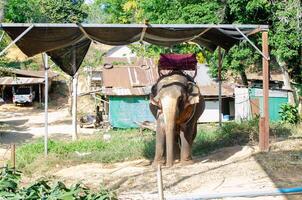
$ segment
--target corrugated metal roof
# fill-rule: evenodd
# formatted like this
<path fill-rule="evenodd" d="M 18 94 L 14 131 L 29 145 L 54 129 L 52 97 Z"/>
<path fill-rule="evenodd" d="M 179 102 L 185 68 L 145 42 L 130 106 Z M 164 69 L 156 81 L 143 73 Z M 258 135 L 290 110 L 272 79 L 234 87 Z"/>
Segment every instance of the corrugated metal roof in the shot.
<path fill-rule="evenodd" d="M 40 78 L 44 78 L 44 75 L 45 71 L 38 71 L 26 70 L 16 69 L 9 68 L 5 69 L 7 72 L 18 75 L 33 77 Z M 48 72 L 48 76 L 50 79 L 54 78 L 59 75 L 49 70 Z"/>
<path fill-rule="evenodd" d="M 200 91 L 203 96 L 218 96 L 219 92 L 219 88 L 218 83 L 211 83 L 213 84 L 205 85 L 199 85 Z M 222 87 L 222 96 L 229 97 L 233 96 L 234 94 L 234 89 L 231 85 L 225 84 L 223 82 Z"/>
<path fill-rule="evenodd" d="M 104 88 L 102 89 L 103 93 L 109 96 L 142 96 L 149 95 L 151 92 L 151 86 L 146 87 L 130 88 Z"/>
<path fill-rule="evenodd" d="M 44 79 L 42 78 L 32 78 L 16 77 L 0 77 L 0 85 L 20 85 L 37 84 L 42 84 L 44 83 Z"/>
<path fill-rule="evenodd" d="M 154 67 L 149 67 L 149 69 L 144 69 L 140 67 L 126 66 L 122 66 L 124 67 L 114 67 L 110 69 L 104 69 L 103 72 L 103 86 L 109 88 L 107 87 L 116 88 L 125 88 L 129 89 L 135 87 L 139 87 L 150 86 L 154 84 L 157 80 L 158 78 L 157 69 Z"/>
<path fill-rule="evenodd" d="M 156 83 L 158 78 L 157 67 L 151 67 L 148 69 L 142 69 L 141 67 L 127 66 L 120 66 L 109 69 L 103 69 L 103 93 L 110 96 L 130 96 L 149 95 L 151 91 L 151 86 Z M 196 81 L 200 88 L 202 95 L 207 96 L 218 96 L 218 83 L 212 80 L 205 69 L 207 67 L 203 65 L 199 65 L 197 74 L 206 73 L 206 74 L 197 76 Z M 222 88 L 222 96 L 233 96 L 234 92 L 234 89 L 231 84 L 223 83 Z"/>
<path fill-rule="evenodd" d="M 247 75 L 247 79 L 250 80 L 263 80 L 263 77 L 262 72 L 260 73 L 248 73 Z M 273 81 L 278 81 L 283 82 L 283 77 L 282 73 L 270 73 L 270 80 Z"/>
<path fill-rule="evenodd" d="M 103 60 L 104 63 L 108 63 L 116 66 L 127 65 L 132 66 L 136 66 L 136 67 L 146 63 L 152 66 L 154 66 L 155 60 L 151 58 L 133 57 L 104 57 Z"/>

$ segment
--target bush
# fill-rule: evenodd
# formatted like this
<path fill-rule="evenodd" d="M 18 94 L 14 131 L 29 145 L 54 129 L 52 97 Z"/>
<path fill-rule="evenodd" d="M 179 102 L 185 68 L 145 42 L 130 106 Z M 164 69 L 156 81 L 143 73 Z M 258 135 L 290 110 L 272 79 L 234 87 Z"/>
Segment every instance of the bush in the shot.
<path fill-rule="evenodd" d="M 234 121 L 222 123 L 222 127 L 218 127 L 209 129 L 204 125 L 199 126 L 199 129 L 195 140 L 193 146 L 193 155 L 204 155 L 212 151 L 220 148 L 225 147 L 236 145 L 243 145 L 249 143 L 255 143 L 258 139 L 259 132 L 258 123 L 259 119 L 257 118 L 248 121 L 236 122 Z"/>
<path fill-rule="evenodd" d="M 37 199 L 72 199 L 95 200 L 99 199 L 110 200 L 116 200 L 117 198 L 115 193 L 102 187 L 99 192 L 95 193 L 91 192 L 89 189 L 78 183 L 74 185 L 69 188 L 65 186 L 64 182 L 58 182 L 52 186 L 49 185 L 48 182 L 42 179 L 24 188 L 20 188 L 20 184 L 21 174 L 20 172 L 14 172 L 14 170 L 4 167 L 0 175 L 0 195 L 1 199 L 5 200 L 12 199 L 22 199 L 26 200 Z"/>
<path fill-rule="evenodd" d="M 288 104 L 282 104 L 280 108 L 279 115 L 280 113 L 281 121 L 285 123 L 296 124 L 299 122 L 299 116 L 298 107 L 294 105 Z"/>

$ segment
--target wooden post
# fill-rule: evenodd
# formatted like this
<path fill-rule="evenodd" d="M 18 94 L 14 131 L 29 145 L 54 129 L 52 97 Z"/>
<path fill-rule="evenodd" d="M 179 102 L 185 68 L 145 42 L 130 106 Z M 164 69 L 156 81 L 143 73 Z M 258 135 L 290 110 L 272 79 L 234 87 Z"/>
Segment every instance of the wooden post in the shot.
<path fill-rule="evenodd" d="M 160 164 L 158 164 L 157 171 L 157 182 L 158 190 L 159 200 L 164 200 L 163 185 L 162 177 L 162 173 Z"/>
<path fill-rule="evenodd" d="M 262 61 L 263 63 L 263 70 L 262 68 L 263 74 L 263 123 L 263 128 L 259 127 L 261 128 L 259 129 L 263 131 L 259 134 L 259 142 L 260 150 L 263 151 L 268 151 L 269 149 L 269 60 L 263 57 Z M 262 35 L 262 51 L 264 55 L 268 58 L 269 58 L 268 39 L 268 32 L 263 32 Z"/>
<path fill-rule="evenodd" d="M 15 152 L 16 154 L 15 148 L 15 144 L 12 144 L 11 147 L 11 161 L 13 166 L 14 172 L 16 168 L 16 156 Z"/>
<path fill-rule="evenodd" d="M 219 45 L 218 50 L 218 75 L 219 91 L 219 125 L 221 128 L 222 124 L 222 96 L 221 98 L 222 94 L 222 80 L 221 75 L 222 61 L 221 52 L 221 48 Z"/>

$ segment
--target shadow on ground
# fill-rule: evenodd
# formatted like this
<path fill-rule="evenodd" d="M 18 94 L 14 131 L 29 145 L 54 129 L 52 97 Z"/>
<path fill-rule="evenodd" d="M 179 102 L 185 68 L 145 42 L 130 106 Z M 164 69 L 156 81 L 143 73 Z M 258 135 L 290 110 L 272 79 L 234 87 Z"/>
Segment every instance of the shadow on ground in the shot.
<path fill-rule="evenodd" d="M 291 143 L 279 142 L 277 146 L 273 144 L 269 152 L 262 153 L 258 153 L 253 156 L 256 161 L 260 164 L 263 169 L 270 178 L 277 188 L 302 187 L 302 141 L 297 139 L 290 142 Z M 286 197 L 289 200 L 298 200 L 302 199 L 302 195 L 290 195 Z"/>
<path fill-rule="evenodd" d="M 0 134 L 0 146 L 2 145 L 15 144 L 19 144 L 24 143 L 33 138 L 34 135 L 27 133 L 14 132 L 8 131 L 1 131 Z"/>

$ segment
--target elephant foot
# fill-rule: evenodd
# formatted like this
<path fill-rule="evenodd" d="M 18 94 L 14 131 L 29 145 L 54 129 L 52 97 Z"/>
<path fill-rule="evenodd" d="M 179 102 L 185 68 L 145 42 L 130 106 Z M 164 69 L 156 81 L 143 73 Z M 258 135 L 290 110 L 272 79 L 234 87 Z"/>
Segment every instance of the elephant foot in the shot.
<path fill-rule="evenodd" d="M 189 160 L 181 160 L 181 165 L 190 165 L 196 163 L 191 159 Z"/>
<path fill-rule="evenodd" d="M 157 161 L 159 160 L 154 160 L 152 163 L 152 167 L 155 168 L 157 168 L 158 165 L 162 165 L 161 166 L 165 165 L 165 160 L 161 160 Z"/>

